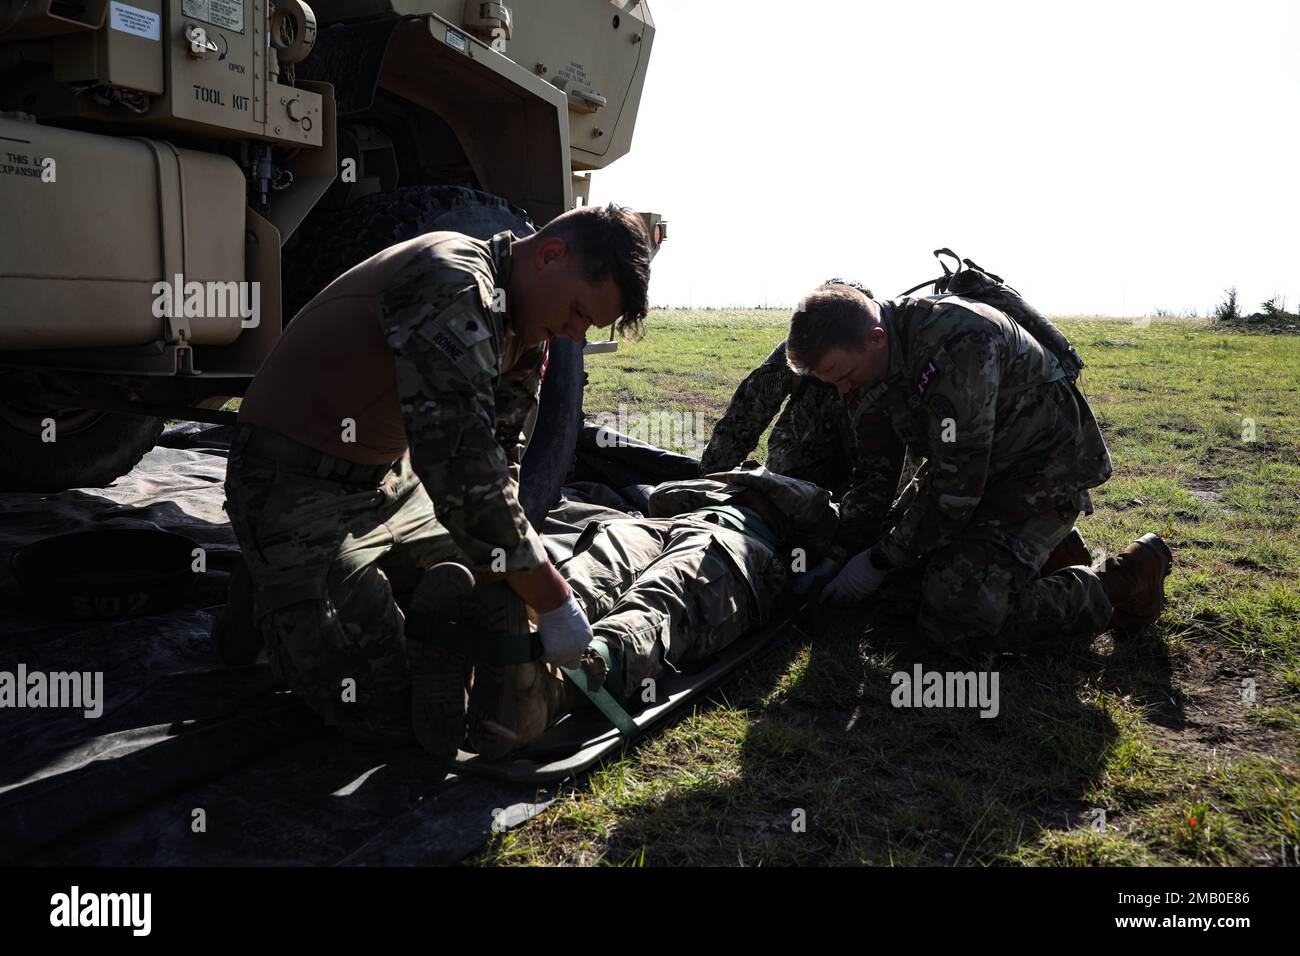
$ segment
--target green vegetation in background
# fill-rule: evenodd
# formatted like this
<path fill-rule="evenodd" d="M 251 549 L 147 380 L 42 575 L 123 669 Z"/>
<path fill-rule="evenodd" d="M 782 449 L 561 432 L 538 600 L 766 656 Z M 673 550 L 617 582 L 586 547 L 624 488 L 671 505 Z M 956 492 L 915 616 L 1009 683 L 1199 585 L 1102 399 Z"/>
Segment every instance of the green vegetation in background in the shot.
<path fill-rule="evenodd" d="M 1148 646 L 1116 649 L 1109 638 L 1035 659 L 999 658 L 1001 714 L 987 721 L 971 711 L 893 709 L 889 701 L 893 657 L 909 630 L 907 601 L 882 601 L 868 613 L 847 615 L 815 642 L 797 634 L 713 694 L 713 701 L 564 792 L 547 812 L 495 840 L 477 863 L 601 863 L 613 865 L 827 863 L 965 865 L 1300 864 L 1300 337 L 1228 335 L 1202 321 L 1066 319 L 1059 323 L 1089 363 L 1082 382 L 1111 445 L 1117 475 L 1094 494 L 1097 512 L 1080 524 L 1091 546 L 1115 551 L 1144 530 L 1160 530 L 1176 551 L 1168 609 Z M 586 412 L 700 412 L 710 426 L 724 408 L 734 387 L 784 336 L 786 311 L 652 312 L 645 340 L 590 360 Z"/>

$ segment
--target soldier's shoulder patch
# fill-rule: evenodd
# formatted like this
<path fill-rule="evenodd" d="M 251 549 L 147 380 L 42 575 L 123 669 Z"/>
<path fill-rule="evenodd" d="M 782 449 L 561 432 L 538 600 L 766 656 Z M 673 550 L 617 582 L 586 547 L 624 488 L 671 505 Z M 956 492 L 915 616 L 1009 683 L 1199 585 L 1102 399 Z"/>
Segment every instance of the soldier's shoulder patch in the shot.
<path fill-rule="evenodd" d="M 907 386 L 906 397 L 907 404 L 914 410 L 932 397 L 937 389 L 942 389 L 945 382 L 952 386 L 953 363 L 944 345 L 936 342 L 930 342 L 923 345 L 924 351 L 919 351 L 912 363 L 912 376 Z"/>
<path fill-rule="evenodd" d="M 496 374 L 498 357 L 493 345 L 494 337 L 489 321 L 480 308 L 479 291 L 475 285 L 463 290 L 460 296 L 438 314 L 429 316 L 415 329 L 419 338 L 433 346 L 455 365 L 465 376 L 472 377 L 485 373 Z"/>
<path fill-rule="evenodd" d="M 928 389 L 938 381 L 941 375 L 941 368 L 937 354 L 927 359 L 920 371 L 914 385 L 914 394 L 917 399 L 923 399 Z"/>
<path fill-rule="evenodd" d="M 492 338 L 492 330 L 487 319 L 471 309 L 463 309 L 446 315 L 442 324 L 452 332 L 460 343 L 467 348 L 471 348 L 479 343 Z"/>

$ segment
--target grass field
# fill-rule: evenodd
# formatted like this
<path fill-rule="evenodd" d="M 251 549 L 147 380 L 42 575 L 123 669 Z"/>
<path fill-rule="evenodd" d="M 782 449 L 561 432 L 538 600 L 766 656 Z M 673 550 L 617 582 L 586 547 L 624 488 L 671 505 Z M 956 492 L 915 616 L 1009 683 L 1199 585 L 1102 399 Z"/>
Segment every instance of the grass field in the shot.
<path fill-rule="evenodd" d="M 794 634 L 688 716 L 562 792 L 547 812 L 493 842 L 475 861 L 490 864 L 1157 864 L 1300 864 L 1300 337 L 1227 334 L 1196 321 L 1065 319 L 1059 322 L 1089 364 L 1082 382 L 1111 446 L 1117 474 L 1093 494 L 1097 511 L 1080 525 L 1091 546 L 1115 551 L 1145 530 L 1158 530 L 1175 550 L 1170 603 L 1151 643 L 1117 649 L 1106 634 L 1091 644 L 1033 658 L 999 658 L 1001 712 L 990 720 L 970 710 L 894 709 L 889 675 L 911 664 L 893 656 L 910 628 L 910 608 L 883 600 L 868 613 L 838 620 L 816 641 Z M 785 311 L 652 312 L 646 339 L 592 360 L 587 415 L 618 410 L 700 412 L 710 426 L 725 406 L 734 385 L 784 336 Z"/>

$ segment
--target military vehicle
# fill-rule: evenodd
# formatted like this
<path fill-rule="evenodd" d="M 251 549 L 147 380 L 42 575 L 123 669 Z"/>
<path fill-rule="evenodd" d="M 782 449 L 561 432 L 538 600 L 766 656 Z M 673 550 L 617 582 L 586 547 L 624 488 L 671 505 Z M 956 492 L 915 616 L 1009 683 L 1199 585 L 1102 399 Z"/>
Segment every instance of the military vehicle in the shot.
<path fill-rule="evenodd" d="M 0 488 L 31 491 L 102 485 L 127 472 L 155 444 L 167 419 L 228 422 L 221 405 L 241 393 L 295 312 L 332 279 L 387 245 L 439 228 L 485 237 L 507 227 L 522 236 L 588 197 L 591 174 L 628 152 L 654 37 L 653 19 L 643 0 L 310 0 L 119 0 L 0 0 Z M 524 465 L 525 500 L 532 515 L 550 505 L 567 468 L 581 414 L 582 348 L 553 340 L 541 409 Z M 644 214 L 656 250 L 667 228 L 657 215 Z"/>

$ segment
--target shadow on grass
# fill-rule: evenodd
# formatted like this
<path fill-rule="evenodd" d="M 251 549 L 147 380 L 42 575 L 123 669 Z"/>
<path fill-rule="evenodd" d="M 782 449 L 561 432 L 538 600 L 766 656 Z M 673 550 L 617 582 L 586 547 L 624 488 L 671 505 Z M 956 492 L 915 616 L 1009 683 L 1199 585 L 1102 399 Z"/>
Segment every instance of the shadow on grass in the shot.
<path fill-rule="evenodd" d="M 1163 718 L 1177 722 L 1182 702 L 1171 689 L 1169 659 L 1159 654 L 1099 653 L 1089 641 L 1033 656 L 1001 655 L 973 663 L 913 652 L 910 643 L 914 602 L 893 591 L 871 609 L 827 617 L 815 630 L 803 620 L 803 631 L 714 693 L 714 707 L 701 709 L 671 733 L 671 743 L 652 742 L 637 751 L 643 768 L 693 765 L 688 777 L 667 779 L 661 797 L 631 802 L 619 811 L 602 857 L 608 862 L 654 865 L 725 864 L 833 864 L 986 865 L 1013 861 L 1020 847 L 1036 841 L 1044 830 L 1088 829 L 1097 818 L 1092 799 L 1106 774 L 1122 768 L 1128 745 L 1120 715 L 1109 710 L 1100 689 L 1134 684 L 1166 702 Z M 973 709 L 894 707 L 892 675 L 919 663 L 925 671 L 985 670 L 998 673 L 998 713 L 986 718 Z"/>

